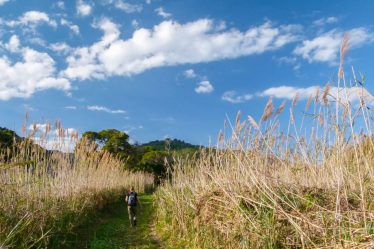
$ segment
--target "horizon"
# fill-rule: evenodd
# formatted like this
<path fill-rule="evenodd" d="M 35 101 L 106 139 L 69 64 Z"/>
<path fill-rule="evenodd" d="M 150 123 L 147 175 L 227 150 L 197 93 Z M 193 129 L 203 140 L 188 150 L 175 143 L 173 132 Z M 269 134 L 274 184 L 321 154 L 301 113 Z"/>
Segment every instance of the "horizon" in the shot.
<path fill-rule="evenodd" d="M 19 132 L 24 121 L 24 113 L 29 113 L 31 121 L 40 126 L 60 120 L 68 130 L 74 132 L 97 131 L 111 128 L 126 132 L 134 142 L 144 143 L 167 138 L 175 138 L 193 144 L 205 146 L 214 144 L 225 119 L 234 119 L 239 109 L 243 116 L 251 115 L 258 121 L 270 96 L 277 107 L 286 99 L 288 106 L 297 92 L 301 101 L 305 101 L 318 87 L 323 88 L 328 81 L 334 87 L 339 67 L 339 48 L 345 31 L 350 34 L 350 50 L 345 60 L 345 66 L 349 79 L 353 78 L 350 67 L 354 67 L 358 76 L 370 79 L 374 77 L 370 60 L 373 55 L 374 33 L 370 18 L 374 2 L 364 1 L 365 9 L 351 2 L 296 3 L 292 1 L 238 1 L 234 3 L 222 1 L 165 1 L 147 0 L 143 1 L 117 0 L 87 1 L 50 1 L 46 4 L 39 1 L 28 1 L 27 5 L 15 0 L 0 0 L 1 51 L 0 66 L 3 72 L 0 76 L 0 126 Z M 296 110 L 301 113 L 303 108 L 299 105 Z M 369 92 L 374 89 L 368 83 Z M 285 114 L 281 121 L 289 118 Z"/>

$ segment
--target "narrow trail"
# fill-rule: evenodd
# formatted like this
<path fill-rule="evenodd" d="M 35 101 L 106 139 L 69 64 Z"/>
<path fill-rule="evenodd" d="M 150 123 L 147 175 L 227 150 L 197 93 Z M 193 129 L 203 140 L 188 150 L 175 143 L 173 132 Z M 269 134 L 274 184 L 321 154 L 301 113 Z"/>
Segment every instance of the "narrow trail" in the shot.
<path fill-rule="evenodd" d="M 86 243 L 85 247 L 91 249 L 118 249 L 127 248 L 131 249 L 133 248 L 146 249 L 161 248 L 158 241 L 152 236 L 152 221 L 154 213 L 153 206 L 153 196 L 149 194 L 138 195 L 142 206 L 143 207 L 138 207 L 137 214 L 137 221 L 138 223 L 136 227 L 130 227 L 128 216 L 127 209 L 124 203 L 119 203 L 104 214 L 100 221 L 94 229 L 93 233 L 90 238 Z"/>

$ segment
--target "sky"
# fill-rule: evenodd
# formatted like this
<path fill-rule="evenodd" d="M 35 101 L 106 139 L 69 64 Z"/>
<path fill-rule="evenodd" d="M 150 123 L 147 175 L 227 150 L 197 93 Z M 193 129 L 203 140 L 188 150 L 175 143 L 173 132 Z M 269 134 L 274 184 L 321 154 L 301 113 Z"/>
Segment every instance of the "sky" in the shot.
<path fill-rule="evenodd" d="M 327 84 L 336 84 L 339 65 L 339 49 L 344 32 L 349 32 L 350 48 L 344 66 L 348 79 L 352 79 L 350 73 L 352 65 L 357 73 L 362 73 L 368 80 L 367 90 L 374 90 L 369 80 L 374 78 L 373 65 L 374 52 L 373 1 L 311 1 L 241 0 L 225 1 L 191 0 L 187 1 L 169 0 L 74 0 L 65 1 L 0 0 L 0 126 L 12 129 L 19 133 L 27 112 L 29 116 L 27 128 L 42 127 L 59 119 L 69 132 L 99 131 L 103 129 L 113 128 L 129 133 L 132 142 L 142 143 L 156 139 L 177 138 L 195 144 L 206 145 L 215 140 L 226 118 L 234 119 L 237 112 L 259 119 L 270 96 L 277 106 L 284 100 L 290 102 L 297 92 L 301 101 L 305 101 L 318 87 L 322 88 Z"/>

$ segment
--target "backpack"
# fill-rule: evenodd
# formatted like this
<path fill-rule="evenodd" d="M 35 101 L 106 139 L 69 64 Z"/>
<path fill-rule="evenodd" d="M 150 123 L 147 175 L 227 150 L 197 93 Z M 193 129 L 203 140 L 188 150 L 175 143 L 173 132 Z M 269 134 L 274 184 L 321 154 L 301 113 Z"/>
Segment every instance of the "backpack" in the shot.
<path fill-rule="evenodd" d="M 131 206 L 136 206 L 137 202 L 136 197 L 136 193 L 134 192 L 130 192 L 128 195 L 128 205 Z"/>

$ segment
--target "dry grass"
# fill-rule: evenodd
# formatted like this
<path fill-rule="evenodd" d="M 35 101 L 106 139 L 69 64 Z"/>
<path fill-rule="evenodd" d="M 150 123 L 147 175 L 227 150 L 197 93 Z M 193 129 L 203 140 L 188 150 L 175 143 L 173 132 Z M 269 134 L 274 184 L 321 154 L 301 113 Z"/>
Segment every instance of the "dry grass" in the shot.
<path fill-rule="evenodd" d="M 345 95 L 347 88 L 340 87 L 340 97 L 331 96 L 328 84 L 320 95 L 319 89 L 314 96 L 310 97 L 307 106 L 312 105 L 314 111 L 305 116 L 294 116 L 297 96 L 292 103 L 290 110 L 290 122 L 286 132 L 281 131 L 278 112 L 270 118 L 273 112 L 272 101 L 267 102 L 264 112 L 259 125 L 250 115 L 245 123 L 237 119 L 229 132 L 222 131 L 217 147 L 202 151 L 196 158 L 179 162 L 174 168 L 170 182 L 165 183 L 157 192 L 158 203 L 159 231 L 166 239 L 169 248 L 193 248 L 374 248 L 374 139 L 371 132 L 372 113 L 366 104 L 365 97 L 361 95 L 359 101 L 353 102 Z M 339 79 L 344 76 L 342 66 L 339 69 Z M 304 127 L 297 126 L 298 120 L 303 120 Z M 227 133 L 231 134 L 230 138 L 223 140 Z M 347 41 L 341 46 L 347 49 Z"/>
<path fill-rule="evenodd" d="M 153 184 L 153 177 L 149 175 L 140 173 L 133 173 L 123 170 L 123 162 L 107 153 L 98 151 L 95 146 L 84 142 L 80 143 L 72 153 L 63 153 L 58 151 L 46 152 L 39 147 L 30 143 L 32 137 L 28 136 L 26 140 L 11 149 L 7 149 L 1 153 L 0 180 L 0 248 L 31 248 L 44 247 L 51 248 L 55 247 L 64 248 L 69 247 L 67 243 L 75 228 L 85 220 L 90 219 L 89 215 L 108 204 L 117 200 L 129 186 L 135 186 L 138 191 L 143 191 L 147 184 Z M 61 139 L 61 146 L 65 146 L 73 139 L 77 139 L 76 133 L 66 141 L 66 132 L 59 123 L 57 128 L 59 137 L 55 139 Z M 42 134 L 45 140 L 51 128 L 48 124 Z M 30 135 L 36 135 L 33 130 Z"/>

